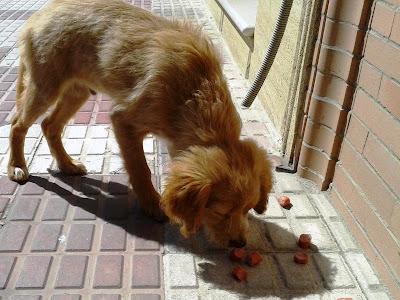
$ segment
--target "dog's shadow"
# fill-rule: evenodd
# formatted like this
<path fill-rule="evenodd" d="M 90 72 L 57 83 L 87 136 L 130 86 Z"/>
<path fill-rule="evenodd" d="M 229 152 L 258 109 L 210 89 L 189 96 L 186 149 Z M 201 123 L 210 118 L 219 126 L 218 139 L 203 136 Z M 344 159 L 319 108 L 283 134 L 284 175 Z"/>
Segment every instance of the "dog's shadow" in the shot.
<path fill-rule="evenodd" d="M 54 174 L 55 178 L 54 182 L 44 177 L 31 175 L 29 181 L 62 198 L 81 210 L 122 228 L 129 234 L 148 243 L 164 245 L 164 263 L 167 269 L 164 278 L 166 286 L 175 281 L 167 276 L 174 276 L 177 270 L 169 269 L 176 267 L 175 254 L 191 253 L 195 257 L 196 271 L 201 283 L 197 283 L 208 293 L 214 293 L 218 299 L 224 297 L 226 292 L 233 293 L 240 297 L 263 297 L 274 296 L 282 298 L 288 298 L 325 293 L 334 280 L 337 270 L 332 261 L 315 247 L 309 251 L 311 261 L 306 265 L 298 265 L 293 262 L 293 255 L 298 249 L 296 245 L 296 238 L 293 233 L 275 223 L 250 216 L 250 238 L 247 248 L 257 250 L 264 256 L 261 265 L 251 268 L 242 263 L 248 272 L 248 282 L 236 282 L 231 275 L 232 269 L 239 264 L 230 262 L 226 250 L 215 248 L 208 243 L 203 232 L 190 240 L 186 240 L 180 236 L 178 228 L 170 224 L 162 224 L 146 217 L 137 205 L 131 205 L 135 197 L 126 185 L 111 178 L 108 184 L 104 183 L 100 177 L 68 177 Z M 274 237 L 279 237 L 277 241 L 270 237 L 272 233 Z M 79 193 L 72 193 L 73 188 Z"/>

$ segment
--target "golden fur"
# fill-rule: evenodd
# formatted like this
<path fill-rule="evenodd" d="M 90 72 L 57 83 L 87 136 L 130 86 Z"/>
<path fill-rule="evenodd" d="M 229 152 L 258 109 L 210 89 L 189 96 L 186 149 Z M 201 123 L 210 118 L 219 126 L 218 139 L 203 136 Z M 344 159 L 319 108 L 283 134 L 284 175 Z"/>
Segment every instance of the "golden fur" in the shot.
<path fill-rule="evenodd" d="M 181 224 L 181 232 L 186 236 L 194 233 L 203 225 L 209 233 L 210 238 L 222 246 L 244 244 L 246 240 L 247 224 L 247 212 L 253 208 L 261 214 L 266 208 L 267 196 L 271 188 L 271 176 L 270 165 L 264 152 L 251 140 L 239 141 L 241 123 L 233 104 L 222 72 L 218 55 L 210 42 L 199 29 L 188 23 L 168 20 L 116 0 L 56 0 L 30 18 L 21 32 L 19 41 L 20 63 L 17 91 L 17 112 L 13 120 L 10 136 L 11 152 L 8 170 L 9 178 L 23 184 L 29 177 L 23 153 L 25 135 L 30 125 L 54 103 L 54 109 L 41 124 L 44 134 L 61 171 L 71 175 L 81 175 L 86 173 L 85 165 L 71 159 L 62 145 L 61 134 L 64 126 L 87 99 L 92 90 L 110 95 L 114 102 L 111 118 L 114 130 L 131 183 L 138 196 L 141 207 L 151 216 L 161 218 L 164 211 L 171 220 Z M 172 160 L 171 169 L 162 198 L 154 189 L 142 146 L 143 137 L 150 132 L 167 139 Z"/>

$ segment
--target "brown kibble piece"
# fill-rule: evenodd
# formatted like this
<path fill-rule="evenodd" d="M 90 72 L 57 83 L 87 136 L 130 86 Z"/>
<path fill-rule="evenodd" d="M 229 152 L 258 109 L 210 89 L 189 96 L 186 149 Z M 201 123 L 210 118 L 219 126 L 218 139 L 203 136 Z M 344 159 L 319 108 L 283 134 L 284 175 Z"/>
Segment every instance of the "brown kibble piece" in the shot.
<path fill-rule="evenodd" d="M 278 202 L 280 205 L 282 207 L 288 210 L 290 210 L 293 205 L 291 204 L 290 199 L 290 198 L 286 196 L 282 196 L 278 198 Z"/>
<path fill-rule="evenodd" d="M 298 264 L 307 264 L 308 262 L 308 255 L 306 253 L 302 252 L 296 252 L 294 256 L 294 262 Z"/>
<path fill-rule="evenodd" d="M 239 266 L 238 266 L 233 269 L 232 274 L 235 279 L 240 282 L 248 280 L 247 279 L 247 271 L 243 268 Z"/>
<path fill-rule="evenodd" d="M 304 249 L 309 249 L 311 245 L 311 235 L 309 234 L 301 234 L 299 237 L 298 242 L 298 246 Z"/>
<path fill-rule="evenodd" d="M 230 260 L 235 262 L 239 262 L 243 261 L 246 256 L 246 250 L 242 248 L 236 248 L 232 249 L 229 256 Z"/>
<path fill-rule="evenodd" d="M 246 259 L 246 263 L 250 266 L 255 266 L 261 263 L 263 259 L 261 255 L 256 251 L 248 255 Z"/>

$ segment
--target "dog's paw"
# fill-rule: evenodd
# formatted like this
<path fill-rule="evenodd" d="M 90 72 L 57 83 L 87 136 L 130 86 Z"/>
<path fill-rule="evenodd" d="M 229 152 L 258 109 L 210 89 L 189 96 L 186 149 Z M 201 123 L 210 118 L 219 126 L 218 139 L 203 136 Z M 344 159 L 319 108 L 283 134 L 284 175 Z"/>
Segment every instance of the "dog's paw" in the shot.
<path fill-rule="evenodd" d="M 75 160 L 72 160 L 70 164 L 62 165 L 64 166 L 59 166 L 60 171 L 64 174 L 68 175 L 77 176 L 82 176 L 87 174 L 87 170 L 84 164 L 79 161 Z"/>
<path fill-rule="evenodd" d="M 8 175 L 9 179 L 16 182 L 20 184 L 23 184 L 27 182 L 29 177 L 29 173 L 26 167 L 21 168 L 19 167 L 12 166 L 8 166 Z"/>

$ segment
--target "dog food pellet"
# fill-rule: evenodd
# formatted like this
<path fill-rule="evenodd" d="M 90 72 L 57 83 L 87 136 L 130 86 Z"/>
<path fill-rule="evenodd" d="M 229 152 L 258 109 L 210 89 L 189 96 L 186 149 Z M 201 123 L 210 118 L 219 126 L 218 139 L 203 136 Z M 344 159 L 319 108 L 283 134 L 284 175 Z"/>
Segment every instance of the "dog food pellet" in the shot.
<path fill-rule="evenodd" d="M 309 234 L 301 234 L 299 237 L 298 242 L 298 246 L 304 249 L 306 249 L 310 248 L 311 244 L 311 235 Z"/>
<path fill-rule="evenodd" d="M 243 261 L 246 255 L 246 250 L 242 248 L 235 248 L 231 250 L 230 255 L 230 260 L 235 262 L 239 262 Z"/>
<path fill-rule="evenodd" d="M 283 196 L 279 197 L 278 201 L 281 207 L 286 208 L 284 209 L 290 210 L 293 205 L 291 204 L 290 199 L 290 198 L 286 196 Z"/>
<path fill-rule="evenodd" d="M 243 268 L 239 266 L 238 266 L 233 269 L 232 274 L 235 279 L 240 282 L 248 280 L 247 279 L 247 271 Z"/>
<path fill-rule="evenodd" d="M 298 264 L 307 264 L 308 262 L 308 255 L 306 253 L 302 252 L 296 252 L 294 256 L 294 262 Z"/>
<path fill-rule="evenodd" d="M 257 252 L 252 252 L 252 253 L 248 255 L 246 259 L 246 263 L 250 266 L 255 266 L 261 263 L 263 259 L 261 255 Z"/>

